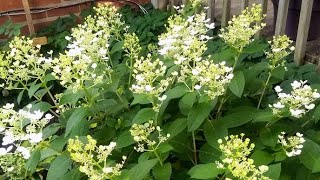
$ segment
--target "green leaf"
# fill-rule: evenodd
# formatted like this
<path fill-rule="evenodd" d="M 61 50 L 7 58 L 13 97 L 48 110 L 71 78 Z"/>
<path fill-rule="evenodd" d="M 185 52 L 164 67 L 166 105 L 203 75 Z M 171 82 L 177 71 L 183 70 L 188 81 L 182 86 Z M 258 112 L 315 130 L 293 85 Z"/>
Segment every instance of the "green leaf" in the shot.
<path fill-rule="evenodd" d="M 274 120 L 275 120 L 276 117 L 274 115 L 272 111 L 260 111 L 262 112 L 257 112 L 254 116 L 252 121 L 253 123 L 262 122 L 270 122 Z"/>
<path fill-rule="evenodd" d="M 73 169 L 63 176 L 62 180 L 79 180 L 81 176 L 81 173 L 78 168 L 74 168 L 76 169 Z"/>
<path fill-rule="evenodd" d="M 145 94 L 133 94 L 134 99 L 131 103 L 131 105 L 140 104 L 147 104 L 151 103 L 149 99 L 148 101 L 148 96 Z"/>
<path fill-rule="evenodd" d="M 191 177 L 191 178 L 198 179 L 209 179 L 216 178 L 218 175 L 223 173 L 225 171 L 221 169 L 218 169 L 216 164 L 214 163 L 209 163 L 207 164 L 200 164 L 195 166 L 190 169 L 188 173 Z"/>
<path fill-rule="evenodd" d="M 320 148 L 319 144 L 315 143 L 314 141 L 310 140 L 307 139 L 305 143 L 302 145 L 304 145 L 301 155 L 299 156 L 300 160 L 302 163 L 304 165 L 314 173 L 320 172 Z"/>
<path fill-rule="evenodd" d="M 162 166 L 160 165 L 155 166 L 153 170 L 153 175 L 155 179 L 156 180 L 170 180 L 171 175 L 172 171 L 171 163 L 167 163 Z"/>
<path fill-rule="evenodd" d="M 58 123 L 54 123 L 52 124 L 51 124 L 43 129 L 42 133 L 43 135 L 43 139 L 46 139 L 55 134 L 60 128 L 60 124 Z"/>
<path fill-rule="evenodd" d="M 114 54 L 114 53 L 119 51 L 123 49 L 124 43 L 124 41 L 120 41 L 118 42 L 114 45 L 113 46 L 110 52 L 111 55 Z"/>
<path fill-rule="evenodd" d="M 135 140 L 134 142 L 132 135 L 131 137 L 131 133 L 129 131 L 125 131 L 121 134 L 120 135 L 116 141 L 117 145 L 116 148 L 121 148 L 126 147 L 135 143 Z"/>
<path fill-rule="evenodd" d="M 190 111 L 192 107 L 196 100 L 197 94 L 197 92 L 191 92 L 186 94 L 180 99 L 179 103 L 179 107 L 182 114 L 187 115 Z"/>
<path fill-rule="evenodd" d="M 65 136 L 68 136 L 71 132 L 72 130 L 73 132 L 73 128 L 74 128 L 81 123 L 82 120 L 85 119 L 88 114 L 88 109 L 85 107 L 81 107 L 79 108 L 74 111 L 70 117 L 67 122 Z"/>
<path fill-rule="evenodd" d="M 187 123 L 188 121 L 188 130 L 189 132 L 198 129 L 203 122 L 209 115 L 211 111 L 215 105 L 217 101 L 216 98 L 213 102 L 209 103 L 201 103 L 194 106 L 191 110 L 188 116 Z"/>
<path fill-rule="evenodd" d="M 32 98 L 36 91 L 41 87 L 41 83 L 39 84 L 34 84 L 37 82 L 35 81 L 36 82 L 32 83 L 28 91 L 28 94 L 29 98 Z"/>
<path fill-rule="evenodd" d="M 271 129 L 267 128 L 262 129 L 262 131 L 260 133 L 260 139 L 263 144 L 267 146 L 274 147 L 277 145 L 278 139 L 278 135 L 284 130 L 280 127 L 275 127 Z"/>
<path fill-rule="evenodd" d="M 314 113 L 313 114 L 312 119 L 314 119 L 316 124 L 320 119 L 320 105 L 318 105 L 315 109 Z"/>
<path fill-rule="evenodd" d="M 168 90 L 165 94 L 166 94 L 168 99 L 172 99 L 179 98 L 186 94 L 189 90 L 188 89 L 185 85 L 180 85 L 178 86 L 177 86 L 173 88 Z"/>
<path fill-rule="evenodd" d="M 23 95 L 25 90 L 23 90 L 18 94 L 17 99 L 17 103 L 20 105 Z"/>
<path fill-rule="evenodd" d="M 234 113 L 229 114 L 219 119 L 219 121 L 224 127 L 231 128 L 238 127 L 249 122 L 253 119 L 256 109 L 251 107 L 243 107 L 243 109 L 241 110 L 239 110 Z"/>
<path fill-rule="evenodd" d="M 50 148 L 44 148 L 46 149 L 42 149 L 41 152 L 41 156 L 40 161 L 42 161 L 47 158 L 53 156 L 60 154 L 57 152 L 57 151 Z"/>
<path fill-rule="evenodd" d="M 40 103 L 33 104 L 31 110 L 32 111 L 34 111 L 39 110 L 43 112 L 47 112 L 52 106 L 52 105 L 46 102 L 38 102 Z"/>
<path fill-rule="evenodd" d="M 59 156 L 54 160 L 53 161 L 50 165 L 46 179 L 49 180 L 58 180 L 62 179 L 64 175 L 68 172 L 68 170 L 71 166 L 73 161 L 72 161 L 68 155 L 63 155 Z"/>
<path fill-rule="evenodd" d="M 258 150 L 254 152 L 251 156 L 251 158 L 254 160 L 254 164 L 258 166 L 262 165 L 266 165 L 272 162 L 274 159 L 273 155 L 272 155 L 269 153 L 265 151 L 261 150 Z"/>
<path fill-rule="evenodd" d="M 168 130 L 168 134 L 169 133 L 171 138 L 174 137 L 183 131 L 187 126 L 187 119 L 185 118 L 182 118 L 174 120 L 172 124 L 170 126 Z"/>
<path fill-rule="evenodd" d="M 35 149 L 37 150 L 33 151 L 30 157 L 27 162 L 26 161 L 25 167 L 31 174 L 34 173 L 39 162 L 41 157 L 41 154 L 39 149 Z"/>
<path fill-rule="evenodd" d="M 200 148 L 199 153 L 199 158 L 200 162 L 205 164 L 206 163 L 211 163 L 217 161 L 219 161 L 221 156 L 221 151 L 216 149 L 217 148 L 214 148 L 207 143 L 205 144 Z"/>
<path fill-rule="evenodd" d="M 146 122 L 155 118 L 156 112 L 151 108 L 146 108 L 142 109 L 137 113 L 132 122 L 132 124 L 141 124 Z"/>
<path fill-rule="evenodd" d="M 75 105 L 78 101 L 81 98 L 85 96 L 85 93 L 80 91 L 81 92 L 74 93 L 70 92 L 72 93 L 64 93 L 61 98 L 59 104 L 61 105 L 68 104 Z"/>
<path fill-rule="evenodd" d="M 271 72 L 272 77 L 274 77 L 280 80 L 283 80 L 286 72 L 285 68 L 282 66 L 280 66 L 278 67 Z"/>
<path fill-rule="evenodd" d="M 219 147 L 218 139 L 222 139 L 228 135 L 228 129 L 222 125 L 218 123 L 216 122 L 218 121 L 208 121 L 204 126 L 204 136 L 208 144 L 213 147 L 219 150 L 220 150 Z"/>
<path fill-rule="evenodd" d="M 267 172 L 263 174 L 266 176 L 272 179 L 273 180 L 278 180 L 280 178 L 281 170 L 281 163 L 276 163 L 278 164 L 269 165 L 269 168 Z"/>
<path fill-rule="evenodd" d="M 234 73 L 234 76 L 229 85 L 229 88 L 236 96 L 241 97 L 243 93 L 245 86 L 245 79 L 244 75 L 242 71 L 238 71 Z"/>
<path fill-rule="evenodd" d="M 131 169 L 130 169 L 129 174 L 130 176 L 128 177 L 132 177 L 135 180 L 143 180 L 151 170 L 158 162 L 158 159 L 154 159 L 150 160 L 144 161 L 138 164 Z"/>

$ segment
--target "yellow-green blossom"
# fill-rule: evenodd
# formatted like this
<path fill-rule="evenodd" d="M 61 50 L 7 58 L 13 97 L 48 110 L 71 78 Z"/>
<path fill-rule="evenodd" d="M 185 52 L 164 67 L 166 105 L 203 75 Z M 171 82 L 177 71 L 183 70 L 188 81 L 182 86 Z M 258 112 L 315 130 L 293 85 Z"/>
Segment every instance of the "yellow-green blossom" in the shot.
<path fill-rule="evenodd" d="M 121 174 L 121 170 L 126 159 L 126 156 L 123 156 L 123 162 L 115 164 L 108 163 L 108 158 L 116 146 L 116 142 L 111 142 L 108 146 L 102 145 L 97 146 L 97 141 L 88 134 L 87 139 L 88 143 L 85 144 L 76 137 L 76 139 L 69 139 L 67 149 L 70 153 L 72 159 L 80 164 L 79 170 L 84 173 L 92 180 L 99 180 L 110 179 Z"/>
<path fill-rule="evenodd" d="M 149 151 L 153 151 L 157 149 L 161 143 L 167 141 L 170 136 L 168 133 L 165 137 L 161 133 L 162 129 L 158 126 L 156 128 L 153 124 L 153 121 L 150 121 L 142 125 L 134 124 L 130 130 L 130 132 L 133 137 L 134 141 L 136 141 L 138 144 L 134 149 L 139 152 Z M 156 130 L 158 133 L 157 140 L 152 139 L 151 136 Z M 149 146 L 149 149 L 145 149 L 145 144 L 148 148 Z"/>
<path fill-rule="evenodd" d="M 264 16 L 260 15 L 262 14 L 262 9 L 261 4 L 253 4 L 251 8 L 248 8 L 243 11 L 239 16 L 233 16 L 232 20 L 228 22 L 229 25 L 225 28 L 221 29 L 221 33 L 219 35 L 227 44 L 235 49 L 239 52 L 241 52 L 245 46 L 246 46 L 252 41 L 254 40 L 251 38 L 267 24 L 263 23 L 259 24 L 264 17 Z"/>
<path fill-rule="evenodd" d="M 274 36 L 272 41 L 268 41 L 271 47 L 271 51 L 270 52 L 266 52 L 267 59 L 268 59 L 270 64 L 270 68 L 273 69 L 279 66 L 284 66 L 284 63 L 283 58 L 284 58 L 290 54 L 294 49 L 294 46 L 291 46 L 292 42 L 289 38 L 288 36 L 284 35 L 282 36 Z"/>
<path fill-rule="evenodd" d="M 268 166 L 262 165 L 257 168 L 254 164 L 254 160 L 247 157 L 251 154 L 251 152 L 255 146 L 255 145 L 251 143 L 249 138 L 244 139 L 244 134 L 241 134 L 240 137 L 237 135 L 232 135 L 225 137 L 225 142 L 221 139 L 218 140 L 220 150 L 223 154 L 222 162 L 216 162 L 218 168 L 227 169 L 232 175 L 234 177 L 238 179 L 249 180 L 268 180 L 271 179 L 263 175 L 264 173 L 268 171 Z"/>
<path fill-rule="evenodd" d="M 47 58 L 40 54 L 40 45 L 36 46 L 33 46 L 33 41 L 30 39 L 23 36 L 21 37 L 15 37 L 9 44 L 10 50 L 6 52 L 0 52 L 1 61 L 0 62 L 0 78 L 4 79 L 6 88 L 11 89 L 21 88 L 18 84 L 25 86 L 32 80 L 38 79 L 43 80 L 46 75 L 46 72 L 51 68 L 52 64 L 52 58 L 50 57 Z"/>

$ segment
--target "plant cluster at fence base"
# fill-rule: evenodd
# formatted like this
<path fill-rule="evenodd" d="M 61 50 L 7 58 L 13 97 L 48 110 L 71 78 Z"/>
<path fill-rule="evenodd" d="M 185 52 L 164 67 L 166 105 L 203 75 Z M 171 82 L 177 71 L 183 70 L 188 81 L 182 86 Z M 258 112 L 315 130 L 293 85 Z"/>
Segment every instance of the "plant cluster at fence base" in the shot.
<path fill-rule="evenodd" d="M 319 100 L 320 79 L 314 71 L 314 66 L 310 65 L 299 67 L 287 62 L 286 57 L 295 49 L 287 36 L 279 36 L 266 43 L 262 40 L 254 40 L 253 36 L 265 26 L 261 22 L 261 5 L 254 5 L 232 20 L 226 28 L 220 30 L 217 36 L 212 36 L 214 26 L 201 9 L 201 1 L 194 1 L 184 7 L 175 7 L 176 11 L 165 23 L 163 18 L 156 27 L 166 24 L 164 32 L 155 37 L 156 30 L 151 28 L 151 21 L 144 25 L 143 33 L 139 27 L 129 27 L 120 13 L 114 7 L 104 6 L 94 8 L 95 13 L 86 17 L 85 22 L 72 30 L 71 34 L 65 37 L 67 44 L 66 49 L 54 56 L 55 52 L 40 53 L 41 46 L 32 47 L 32 41 L 25 37 L 16 37 L 9 43 L 10 50 L 0 53 L 0 76 L 3 80 L 1 86 L 7 89 L 20 91 L 17 102 L 29 105 L 19 108 L 10 103 L 0 108 L 0 131 L 2 138 L 0 153 L 1 176 L 5 179 L 112 179 L 130 179 L 134 180 L 153 179 L 301 179 L 308 177 L 315 179 L 320 177 L 320 168 L 318 155 L 320 151 L 319 128 L 320 111 Z M 23 97 L 29 97 L 31 102 L 25 103 Z M 147 38 L 143 34 L 154 31 Z M 60 86 L 61 91 L 56 91 L 56 86 Z"/>

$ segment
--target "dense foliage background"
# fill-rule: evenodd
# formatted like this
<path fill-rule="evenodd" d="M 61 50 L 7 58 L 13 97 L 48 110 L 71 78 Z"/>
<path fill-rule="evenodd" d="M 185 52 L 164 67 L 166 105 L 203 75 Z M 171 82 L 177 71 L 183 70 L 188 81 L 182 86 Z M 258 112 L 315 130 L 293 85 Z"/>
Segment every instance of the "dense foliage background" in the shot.
<path fill-rule="evenodd" d="M 254 34 L 263 28 L 260 5 L 256 5 L 234 18 L 225 29 L 220 29 L 206 20 L 199 1 L 194 1 L 185 7 L 178 7 L 170 13 L 152 9 L 151 4 L 144 8 L 149 12 L 133 11 L 129 6 L 117 10 L 109 6 L 97 8 L 83 13 L 86 20 L 82 25 L 76 26 L 76 18 L 72 16 L 58 20 L 38 34 L 49 36 L 49 45 L 35 48 L 27 37 L 13 37 L 0 54 L 0 76 L 3 89 L 1 98 L 0 119 L 0 131 L 2 135 L 2 145 L 0 149 L 1 175 L 5 179 L 143 179 L 320 179 L 320 148 L 319 129 L 320 109 L 318 104 L 320 79 L 313 65 L 296 66 L 292 61 L 290 54 L 294 49 L 286 36 L 275 37 L 269 41 L 262 39 L 254 39 Z"/>

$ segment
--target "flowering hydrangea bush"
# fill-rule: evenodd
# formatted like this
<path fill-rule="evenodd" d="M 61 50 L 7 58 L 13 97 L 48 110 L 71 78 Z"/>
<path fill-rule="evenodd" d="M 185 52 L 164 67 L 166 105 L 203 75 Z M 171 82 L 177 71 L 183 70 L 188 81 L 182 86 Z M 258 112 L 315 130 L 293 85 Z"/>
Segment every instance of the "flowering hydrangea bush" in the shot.
<path fill-rule="evenodd" d="M 94 8 L 94 14 L 87 17 L 82 24 L 72 30 L 71 35 L 66 37 L 68 44 L 63 52 L 50 51 L 41 55 L 42 46 L 34 46 L 31 39 L 24 37 L 16 37 L 10 42 L 8 51 L 0 52 L 0 78 L 1 87 L 19 93 L 13 104 L 7 104 L 0 108 L 0 175 L 5 179 L 91 179 L 95 180 L 112 179 L 130 179 L 134 180 L 155 179 L 165 180 L 174 179 L 301 179 L 308 177 L 319 180 L 320 166 L 319 155 L 320 149 L 319 132 L 320 108 L 318 100 L 320 79 L 312 65 L 296 66 L 288 57 L 294 50 L 291 40 L 286 36 L 275 36 L 269 41 L 253 38 L 264 26 L 261 5 L 255 5 L 243 11 L 241 15 L 233 17 L 226 27 L 220 30 L 206 18 L 206 13 L 201 0 L 192 0 L 189 4 L 174 7 L 176 12 L 163 22 L 165 25 L 158 29 L 159 23 L 149 26 L 159 17 L 152 17 L 153 12 L 159 15 L 164 12 L 153 10 L 139 18 L 128 17 L 109 5 Z M 136 21 L 141 21 L 141 17 L 145 22 L 136 22 L 140 26 L 127 26 Z M 160 28 L 166 30 L 158 36 L 155 36 Z"/>

